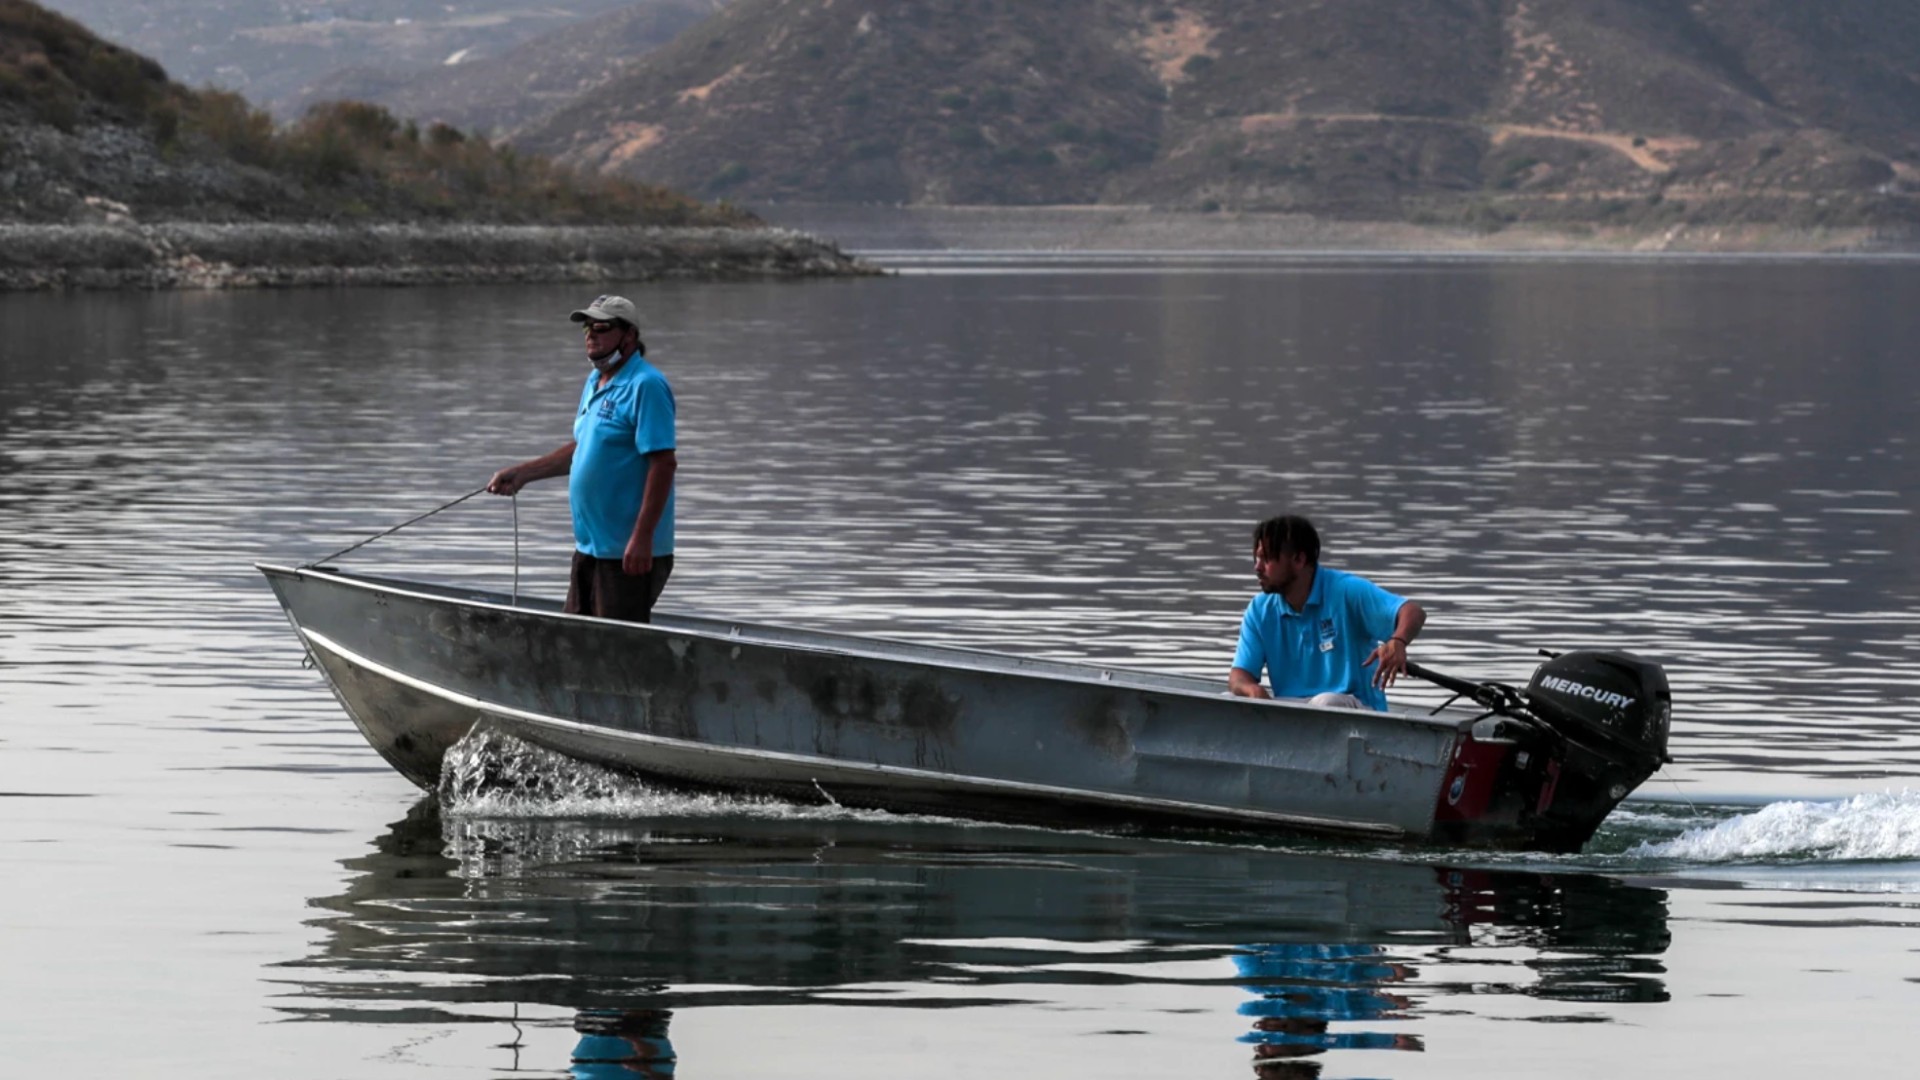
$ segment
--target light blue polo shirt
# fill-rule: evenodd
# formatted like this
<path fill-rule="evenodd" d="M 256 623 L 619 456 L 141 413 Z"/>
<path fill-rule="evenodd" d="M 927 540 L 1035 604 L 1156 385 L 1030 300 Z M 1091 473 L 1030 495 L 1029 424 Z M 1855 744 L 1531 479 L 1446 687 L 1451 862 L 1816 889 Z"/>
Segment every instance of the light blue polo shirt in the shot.
<path fill-rule="evenodd" d="M 1233 665 L 1259 678 L 1264 667 L 1274 697 L 1307 698 L 1320 693 L 1349 693 L 1374 710 L 1387 710 L 1385 693 L 1371 684 L 1373 670 L 1362 663 L 1379 643 L 1392 636 L 1403 599 L 1364 578 L 1322 566 L 1317 569 L 1314 582 L 1304 607 L 1296 612 L 1280 594 L 1262 592 L 1250 601 L 1244 617 Z"/>
<path fill-rule="evenodd" d="M 675 449 L 675 400 L 664 374 L 636 354 L 621 366 L 604 388 L 598 387 L 599 371 L 588 374 L 572 431 L 576 442 L 569 474 L 569 493 L 577 550 L 596 558 L 621 560 L 638 517 L 647 477 L 646 454 Z M 675 499 L 671 491 L 653 535 L 654 556 L 673 554 Z"/>

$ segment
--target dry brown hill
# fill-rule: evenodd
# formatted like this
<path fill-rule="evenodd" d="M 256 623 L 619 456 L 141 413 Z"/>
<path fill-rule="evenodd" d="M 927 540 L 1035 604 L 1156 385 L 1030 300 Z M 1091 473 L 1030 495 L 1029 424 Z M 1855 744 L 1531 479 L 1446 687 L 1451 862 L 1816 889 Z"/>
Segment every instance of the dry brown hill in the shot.
<path fill-rule="evenodd" d="M 239 93 L 283 119 L 297 118 L 315 99 L 303 89 L 339 71 L 352 68 L 396 79 L 441 66 L 456 55 L 467 62 L 498 56 L 516 45 L 587 18 L 600 17 L 636 0 L 566 0 L 562 3 L 530 3 L 526 0 L 136 0 L 50 0 L 44 5 L 79 22 L 110 41 L 136 49 L 162 63 L 177 80 L 192 86 L 210 85 Z"/>
<path fill-rule="evenodd" d="M 235 94 L 181 87 L 152 59 L 102 40 L 79 24 L 27 0 L 0 0 L 0 222 L 457 222 L 465 224 L 744 225 L 755 220 L 734 208 L 707 206 L 659 186 L 575 171 L 446 126 L 404 123 L 377 106 L 347 102 L 317 109 L 283 128 Z"/>
<path fill-rule="evenodd" d="M 517 144 L 573 162 L 737 199 L 942 204 L 1149 203 L 1169 207 L 1292 210 L 1356 217 L 1502 222 L 1518 218 L 1619 222 L 1775 220 L 1799 224 L 1914 220 L 1920 161 L 1920 6 L 1902 0 L 1141 0 L 739 0 L 614 80 L 515 136 Z"/>
<path fill-rule="evenodd" d="M 333 100 L 360 100 L 380 104 L 397 114 L 426 122 L 442 122 L 469 130 L 495 132 L 521 128 L 628 72 L 638 60 L 722 8 L 726 0 L 646 0 L 611 11 L 596 13 L 494 55 L 453 64 L 438 64 L 424 71 L 360 66 L 336 72 L 288 96 L 289 111 L 297 114 L 307 104 Z"/>

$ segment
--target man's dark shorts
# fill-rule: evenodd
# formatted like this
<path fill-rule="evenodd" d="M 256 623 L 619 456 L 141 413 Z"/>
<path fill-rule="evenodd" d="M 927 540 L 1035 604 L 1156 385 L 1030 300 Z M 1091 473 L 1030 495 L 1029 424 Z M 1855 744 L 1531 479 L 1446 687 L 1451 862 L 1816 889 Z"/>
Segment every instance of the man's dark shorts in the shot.
<path fill-rule="evenodd" d="M 650 622 L 651 612 L 671 573 L 673 555 L 656 557 L 648 574 L 634 576 L 624 573 L 621 559 L 599 559 L 575 550 L 571 567 L 568 593 L 563 610 L 568 613 L 644 623 Z"/>

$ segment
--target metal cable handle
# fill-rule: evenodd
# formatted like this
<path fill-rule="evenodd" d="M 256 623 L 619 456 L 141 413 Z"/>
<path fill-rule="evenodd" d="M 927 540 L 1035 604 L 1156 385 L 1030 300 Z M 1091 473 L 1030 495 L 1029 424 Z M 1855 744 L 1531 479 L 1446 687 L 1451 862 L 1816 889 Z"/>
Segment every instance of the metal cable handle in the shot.
<path fill-rule="evenodd" d="M 296 569 L 315 569 L 328 562 L 464 502 L 488 490 L 483 486 L 424 513 L 326 556 L 300 565 Z M 511 498 L 512 510 L 513 552 L 511 606 L 518 607 L 518 587 L 520 572 L 520 547 L 517 491 Z"/>
<path fill-rule="evenodd" d="M 300 565 L 297 569 L 310 569 L 349 553 L 375 541 L 466 501 L 477 495 L 485 492 L 487 488 L 483 486 L 451 501 L 324 557 Z"/>

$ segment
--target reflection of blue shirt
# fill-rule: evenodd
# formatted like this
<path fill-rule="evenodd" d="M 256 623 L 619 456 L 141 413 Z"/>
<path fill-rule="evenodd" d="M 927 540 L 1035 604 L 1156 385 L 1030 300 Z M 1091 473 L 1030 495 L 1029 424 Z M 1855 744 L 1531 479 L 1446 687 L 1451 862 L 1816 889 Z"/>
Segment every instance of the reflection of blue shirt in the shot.
<path fill-rule="evenodd" d="M 570 1073 L 574 1080 L 631 1080 L 635 1076 L 664 1080 L 673 1076 L 677 1059 L 670 1041 L 664 1037 L 583 1034 L 573 1050 Z"/>
<path fill-rule="evenodd" d="M 598 387 L 599 372 L 590 372 L 582 392 L 573 431 L 576 442 L 569 474 L 569 491 L 577 550 L 597 558 L 620 560 L 632 535 L 646 485 L 648 454 L 675 449 L 675 399 L 665 376 L 636 353 L 623 363 L 604 388 Z M 671 490 L 653 536 L 653 555 L 657 557 L 674 553 L 674 499 Z"/>
<path fill-rule="evenodd" d="M 1268 944 L 1251 946 L 1248 951 L 1231 957 L 1239 977 L 1249 982 L 1245 989 L 1261 997 L 1241 1004 L 1237 1010 L 1241 1015 L 1256 1017 L 1310 1017 L 1328 1020 L 1360 1020 L 1377 1018 L 1393 1012 L 1397 1006 L 1377 989 L 1380 984 L 1394 980 L 1397 975 L 1373 945 L 1325 943 L 1321 944 Z"/>
<path fill-rule="evenodd" d="M 1385 1032 L 1297 1033 L 1255 1031 L 1238 1037 L 1238 1042 L 1262 1045 L 1288 1045 L 1314 1047 L 1323 1050 L 1349 1049 L 1389 1050 L 1401 1048 L 1396 1035 Z"/>
<path fill-rule="evenodd" d="M 1238 1037 L 1239 1042 L 1270 1046 L 1295 1046 L 1314 1052 L 1337 1049 L 1394 1049 L 1402 1047 L 1395 1033 L 1372 1031 L 1327 1031 L 1329 1022 L 1399 1019 L 1399 1005 L 1379 988 L 1381 984 L 1402 978 L 1375 945 L 1334 943 L 1254 945 L 1231 957 L 1239 977 L 1249 981 L 1243 988 L 1257 997 L 1238 1006 L 1239 1015 L 1256 1018 L 1255 1030 Z"/>
<path fill-rule="evenodd" d="M 1283 987 L 1247 987 L 1263 994 L 1262 998 L 1242 1003 L 1237 1009 L 1239 1015 L 1260 1018 L 1312 1017 L 1329 1020 L 1360 1020 L 1380 1018 L 1394 1011 L 1395 1004 L 1384 995 L 1359 988 L 1289 986 Z"/>
<path fill-rule="evenodd" d="M 1316 944 L 1267 944 L 1248 946 L 1248 952 L 1235 954 L 1232 959 L 1239 977 L 1277 982 L 1306 980 L 1344 984 L 1375 984 L 1393 979 L 1395 974 L 1376 945 L 1320 943 Z"/>
<path fill-rule="evenodd" d="M 1296 612 L 1278 593 L 1261 593 L 1252 599 L 1245 613 L 1233 665 L 1259 679 L 1264 667 L 1274 697 L 1305 698 L 1322 693 L 1349 693 L 1374 710 L 1387 710 L 1385 693 L 1372 685 L 1372 671 L 1363 663 L 1378 643 L 1392 636 L 1398 612 L 1406 599 L 1386 591 L 1361 576 L 1318 566 L 1306 604 Z"/>

